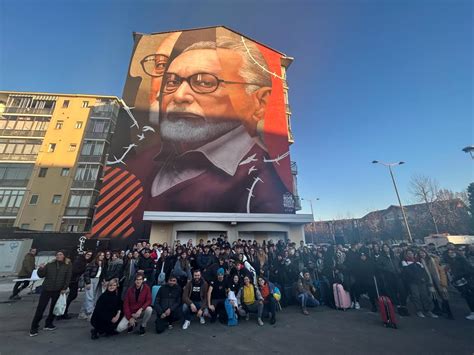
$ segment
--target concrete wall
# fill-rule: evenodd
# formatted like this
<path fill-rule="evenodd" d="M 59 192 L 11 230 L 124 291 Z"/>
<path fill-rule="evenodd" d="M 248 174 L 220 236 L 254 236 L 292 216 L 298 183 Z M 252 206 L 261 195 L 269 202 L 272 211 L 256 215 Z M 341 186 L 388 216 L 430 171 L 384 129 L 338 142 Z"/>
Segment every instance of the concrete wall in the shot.
<path fill-rule="evenodd" d="M 207 222 L 185 222 L 165 223 L 153 222 L 150 235 L 150 243 L 161 243 L 166 242 L 171 245 L 176 238 L 178 232 L 195 232 L 197 242 L 200 238 L 207 239 L 207 232 L 219 232 L 226 233 L 230 242 L 240 239 L 239 232 L 252 233 L 255 240 L 261 243 L 264 240 L 268 240 L 270 236 L 271 232 L 277 232 L 286 233 L 286 236 L 293 242 L 299 243 L 304 237 L 303 225 L 286 223 L 237 223 L 235 226 L 229 223 Z M 182 244 L 188 240 L 181 240 Z"/>

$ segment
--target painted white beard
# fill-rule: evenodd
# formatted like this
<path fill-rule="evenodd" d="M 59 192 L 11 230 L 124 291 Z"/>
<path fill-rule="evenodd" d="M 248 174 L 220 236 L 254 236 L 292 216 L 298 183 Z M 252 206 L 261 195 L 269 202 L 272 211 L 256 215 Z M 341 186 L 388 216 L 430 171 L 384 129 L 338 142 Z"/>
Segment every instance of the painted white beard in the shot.
<path fill-rule="evenodd" d="M 201 121 L 197 122 L 187 119 L 182 119 L 170 121 L 165 118 L 160 123 L 160 134 L 164 140 L 177 143 L 206 143 L 216 139 L 233 129 L 237 127 L 241 124 L 239 121 L 232 120 L 224 121 Z"/>
<path fill-rule="evenodd" d="M 150 105 L 149 114 L 149 122 L 153 125 L 159 125 L 160 110 L 160 106 L 158 100 L 156 100 Z"/>

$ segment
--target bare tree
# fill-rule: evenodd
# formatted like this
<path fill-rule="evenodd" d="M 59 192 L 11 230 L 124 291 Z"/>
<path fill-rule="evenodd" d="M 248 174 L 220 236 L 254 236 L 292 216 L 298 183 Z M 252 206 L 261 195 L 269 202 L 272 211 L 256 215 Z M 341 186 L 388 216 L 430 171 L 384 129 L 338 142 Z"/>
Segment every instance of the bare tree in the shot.
<path fill-rule="evenodd" d="M 438 183 L 433 179 L 429 177 L 421 175 L 415 175 L 411 178 L 409 190 L 411 194 L 417 202 L 425 203 L 435 228 L 436 233 L 439 234 L 437 222 L 433 212 L 432 204 L 438 199 L 439 191 Z"/>

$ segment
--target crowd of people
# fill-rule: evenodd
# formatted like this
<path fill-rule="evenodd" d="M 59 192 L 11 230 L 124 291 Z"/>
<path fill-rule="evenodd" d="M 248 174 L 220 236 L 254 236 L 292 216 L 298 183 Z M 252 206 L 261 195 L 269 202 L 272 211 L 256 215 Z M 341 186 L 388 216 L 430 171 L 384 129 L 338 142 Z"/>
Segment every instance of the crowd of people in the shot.
<path fill-rule="evenodd" d="M 257 325 L 263 326 L 265 318 L 275 325 L 279 309 L 292 304 L 298 305 L 304 315 L 309 315 L 308 309 L 322 304 L 334 308 L 342 307 L 335 299 L 333 284 L 340 284 L 351 297 L 350 308 L 361 309 L 361 298 L 367 298 L 372 312 L 377 312 L 377 295 L 386 295 L 391 299 L 400 316 L 409 316 L 407 301 L 411 302 L 418 318 L 443 316 L 453 320 L 448 289 L 457 289 L 465 300 L 471 312 L 465 319 L 474 320 L 474 244 L 462 250 L 449 243 L 441 253 L 434 245 L 419 247 L 403 243 L 391 246 L 377 242 L 355 243 L 347 247 L 340 245 L 309 245 L 280 241 L 275 243 L 240 240 L 230 243 L 224 234 L 220 237 L 193 245 L 191 240 L 184 244 L 177 241 L 173 246 L 143 242 L 121 251 L 86 251 L 71 261 L 63 251 L 56 252 L 55 260 L 38 268 L 38 275 L 44 279 L 37 309 L 30 328 L 30 335 L 35 337 L 48 302 L 50 307 L 44 330 L 55 330 L 54 319 L 70 320 L 69 307 L 83 287 L 85 294 L 78 318 L 90 321 L 92 326 L 91 337 L 95 339 L 102 335 L 112 335 L 127 331 L 144 335 L 149 321 L 155 312 L 155 331 L 160 334 L 180 321 L 183 330 L 188 329 L 194 319 L 203 324 L 217 321 L 232 326 L 255 313 Z M 19 277 L 25 277 L 35 269 L 34 257 L 37 251 L 33 248 L 25 258 Z M 53 309 L 61 293 L 67 293 L 67 304 L 63 315 L 54 317 Z M 19 292 L 27 286 L 27 282 L 19 282 L 15 285 L 11 299 L 20 299 Z"/>

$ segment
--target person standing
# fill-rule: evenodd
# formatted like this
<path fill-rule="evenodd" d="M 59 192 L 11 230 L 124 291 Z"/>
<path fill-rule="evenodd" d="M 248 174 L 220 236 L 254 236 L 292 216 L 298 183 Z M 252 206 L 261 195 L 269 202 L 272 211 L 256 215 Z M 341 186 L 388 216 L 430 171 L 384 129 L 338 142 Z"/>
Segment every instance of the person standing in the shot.
<path fill-rule="evenodd" d="M 61 293 L 65 293 L 69 285 L 72 273 L 72 267 L 70 263 L 66 261 L 64 253 L 59 250 L 56 254 L 55 260 L 45 265 L 41 264 L 38 270 L 38 276 L 44 278 L 42 286 L 42 290 L 36 311 L 30 327 L 30 336 L 37 336 L 38 334 L 39 324 L 43 316 L 44 311 L 51 300 L 51 302 L 48 316 L 46 320 L 44 330 L 52 331 L 56 329 L 53 323 L 54 318 L 53 311 L 56 303 Z"/>
<path fill-rule="evenodd" d="M 22 267 L 18 275 L 18 278 L 30 278 L 35 267 L 35 257 L 37 252 L 37 248 L 31 248 L 29 252 L 25 256 L 23 260 Z M 21 298 L 18 294 L 29 285 L 29 281 L 19 281 L 15 283 L 12 294 L 9 298 L 11 300 L 20 300 Z"/>
<path fill-rule="evenodd" d="M 102 292 L 102 281 L 105 276 L 106 267 L 104 259 L 105 259 L 105 252 L 99 252 L 94 260 L 86 266 L 86 269 L 84 273 L 85 290 L 86 296 L 79 315 L 77 319 L 90 319 L 96 303 L 97 299 Z"/>

